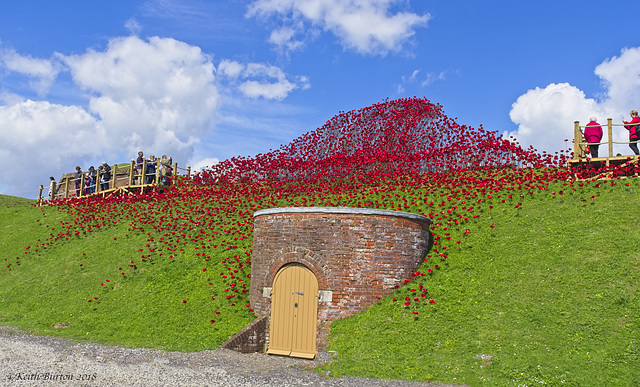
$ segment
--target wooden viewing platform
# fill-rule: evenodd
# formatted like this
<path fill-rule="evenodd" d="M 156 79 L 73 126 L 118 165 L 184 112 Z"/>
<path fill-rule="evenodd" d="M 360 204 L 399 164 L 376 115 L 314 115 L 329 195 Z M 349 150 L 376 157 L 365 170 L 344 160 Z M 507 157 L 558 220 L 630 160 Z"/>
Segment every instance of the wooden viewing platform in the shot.
<path fill-rule="evenodd" d="M 614 126 L 624 127 L 624 124 L 613 124 L 611 118 L 607 118 L 607 125 L 600 125 L 604 128 L 606 127 L 607 140 L 599 143 L 587 143 L 583 131 L 586 126 L 580 126 L 579 121 L 574 121 L 574 154 L 573 159 L 567 160 L 567 168 L 572 171 L 577 172 L 589 168 L 595 171 L 603 167 L 632 165 L 637 163 L 640 157 L 637 155 L 631 155 L 613 154 L 613 144 L 630 144 L 630 141 L 624 142 L 614 142 L 612 136 L 612 130 Z M 607 156 L 594 158 L 595 157 L 587 157 L 586 148 L 587 145 L 606 145 L 607 149 L 600 148 L 598 154 L 607 154 Z M 596 178 L 607 178 L 611 174 L 606 172 L 603 175 L 597 174 Z M 634 167 L 633 169 L 634 176 L 638 174 Z"/>
<path fill-rule="evenodd" d="M 48 196 L 52 201 L 56 200 L 87 196 L 99 195 L 106 196 L 118 192 L 129 192 L 137 190 L 141 192 L 148 187 L 159 186 L 163 185 L 162 178 L 160 171 L 161 163 L 160 159 L 154 161 L 155 165 L 155 173 L 140 175 L 136 174 L 136 161 L 134 160 L 127 164 L 114 164 L 111 168 L 111 178 L 108 183 L 108 189 L 102 189 L 102 185 L 98 171 L 96 169 L 96 181 L 94 185 L 88 186 L 86 183 L 86 175 L 87 171 L 82 171 L 80 182 L 80 188 L 76 189 L 76 184 L 75 172 L 68 173 L 64 173 L 56 185 L 53 195 L 50 191 Z M 179 170 L 186 172 L 186 176 L 190 176 L 191 171 L 191 167 L 183 168 L 179 168 L 177 162 L 171 166 L 172 172 L 169 178 L 170 182 L 178 175 Z M 38 200 L 39 203 L 43 202 L 47 197 L 42 195 L 45 189 L 44 185 L 40 185 L 39 189 Z M 143 160 L 142 171 L 147 171 L 147 159 Z M 143 183 L 147 177 L 153 177 L 153 182 L 148 184 Z M 89 193 L 85 192 L 88 188 L 95 192 Z"/>

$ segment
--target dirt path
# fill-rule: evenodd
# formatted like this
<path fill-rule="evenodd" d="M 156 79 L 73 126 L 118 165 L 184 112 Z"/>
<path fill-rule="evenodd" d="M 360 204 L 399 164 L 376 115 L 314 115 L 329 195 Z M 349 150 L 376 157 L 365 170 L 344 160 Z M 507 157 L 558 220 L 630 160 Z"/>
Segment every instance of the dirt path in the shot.
<path fill-rule="evenodd" d="M 389 381 L 361 378 L 349 378 L 331 379 L 310 370 L 317 365 L 330 360 L 330 356 L 324 351 L 314 361 L 261 354 L 243 354 L 223 349 L 190 353 L 172 352 L 139 348 L 127 348 L 89 343 L 78 343 L 72 340 L 43 336 L 27 335 L 12 327 L 0 327 L 0 386 L 221 386 L 354 386 L 384 386 L 393 387 L 434 386 L 429 384 L 400 381 Z"/>

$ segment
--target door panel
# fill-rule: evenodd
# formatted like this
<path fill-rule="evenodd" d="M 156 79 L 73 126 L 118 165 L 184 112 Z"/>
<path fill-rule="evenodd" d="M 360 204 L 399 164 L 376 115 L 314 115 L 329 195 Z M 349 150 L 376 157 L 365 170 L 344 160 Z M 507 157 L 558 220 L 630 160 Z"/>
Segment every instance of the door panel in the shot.
<path fill-rule="evenodd" d="M 316 334 L 318 287 L 317 279 L 311 271 L 302 265 L 290 265 L 281 269 L 274 279 L 272 294 L 272 300 L 269 348 L 266 353 L 307 358 L 313 358 L 316 354 Z"/>

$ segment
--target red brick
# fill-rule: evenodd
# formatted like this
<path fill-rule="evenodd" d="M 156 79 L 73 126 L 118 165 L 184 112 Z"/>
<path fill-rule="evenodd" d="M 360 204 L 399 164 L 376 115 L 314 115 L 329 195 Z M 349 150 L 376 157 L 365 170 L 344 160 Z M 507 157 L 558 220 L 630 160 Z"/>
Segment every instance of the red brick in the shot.
<path fill-rule="evenodd" d="M 305 265 L 317 276 L 320 290 L 333 291 L 333 300 L 329 303 L 318 303 L 318 348 L 324 348 L 331 321 L 357 313 L 371 306 L 377 299 L 391 293 L 395 284 L 400 284 L 416 270 L 431 247 L 431 235 L 427 217 L 423 221 L 397 214 L 352 214 L 309 212 L 283 212 L 272 214 L 260 214 L 254 218 L 254 243 L 250 297 L 251 304 L 257 316 L 269 316 L 271 304 L 269 299 L 262 296 L 262 287 L 271 287 L 276 274 L 286 264 L 294 262 Z"/>

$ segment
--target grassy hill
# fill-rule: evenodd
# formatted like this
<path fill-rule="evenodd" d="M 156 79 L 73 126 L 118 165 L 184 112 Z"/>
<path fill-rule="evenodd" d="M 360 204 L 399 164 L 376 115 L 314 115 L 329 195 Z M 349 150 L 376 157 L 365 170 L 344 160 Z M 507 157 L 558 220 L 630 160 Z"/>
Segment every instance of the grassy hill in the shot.
<path fill-rule="evenodd" d="M 332 349 L 337 351 L 339 361 L 327 367 L 335 375 L 363 375 L 381 378 L 395 377 L 407 379 L 466 383 L 472 385 L 538 385 L 623 386 L 640 385 L 640 259 L 637 206 L 640 202 L 640 185 L 638 179 L 603 183 L 597 188 L 592 184 L 582 187 L 555 183 L 545 190 L 529 194 L 530 190 L 511 191 L 497 200 L 482 203 L 479 216 L 467 226 L 448 227 L 452 235 L 460 234 L 460 228 L 472 231 L 449 249 L 445 267 L 429 277 L 415 281 L 397 292 L 395 303 L 390 297 L 358 316 L 336 323 L 332 328 Z M 436 304 L 416 308 L 420 314 L 412 316 L 401 302 L 422 284 Z"/>
<path fill-rule="evenodd" d="M 348 375 L 486 385 L 640 385 L 640 299 L 639 295 L 640 261 L 637 210 L 640 206 L 640 179 L 577 183 L 554 180 L 547 170 L 516 170 L 491 176 L 395 178 L 382 183 L 317 181 L 282 184 L 231 184 L 212 187 L 181 186 L 164 192 L 109 199 L 82 199 L 39 208 L 22 199 L 0 196 L 0 259 L 0 323 L 37 333 L 113 344 L 191 351 L 215 348 L 254 318 L 248 300 L 252 238 L 252 213 L 258 209 L 282 206 L 356 206 L 407 211 L 431 217 L 436 244 L 419 271 L 424 273 L 365 312 L 333 323 L 329 349 L 337 351 L 336 361 L 321 370 L 335 376 Z"/>

